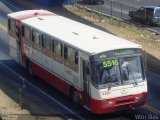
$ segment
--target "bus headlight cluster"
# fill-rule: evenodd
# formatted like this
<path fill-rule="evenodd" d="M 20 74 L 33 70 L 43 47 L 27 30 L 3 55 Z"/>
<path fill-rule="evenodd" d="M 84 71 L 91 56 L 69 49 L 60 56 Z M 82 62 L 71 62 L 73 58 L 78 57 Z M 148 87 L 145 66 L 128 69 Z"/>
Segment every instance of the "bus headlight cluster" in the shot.
<path fill-rule="evenodd" d="M 109 106 L 114 105 L 115 102 L 113 101 L 106 101 L 108 102 L 104 102 L 104 106 Z"/>
<path fill-rule="evenodd" d="M 145 99 L 145 97 L 143 96 L 137 96 L 136 98 L 135 96 L 135 101 L 144 101 Z"/>

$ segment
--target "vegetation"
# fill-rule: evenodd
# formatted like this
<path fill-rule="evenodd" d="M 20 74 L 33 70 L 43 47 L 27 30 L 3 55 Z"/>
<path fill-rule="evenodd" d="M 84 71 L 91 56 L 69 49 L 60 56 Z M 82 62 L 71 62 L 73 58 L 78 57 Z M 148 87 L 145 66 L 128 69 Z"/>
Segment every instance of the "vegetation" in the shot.
<path fill-rule="evenodd" d="M 120 37 L 131 41 L 142 45 L 144 50 L 148 53 L 148 57 L 147 61 L 149 65 L 148 65 L 151 69 L 155 69 L 155 65 L 156 66 L 156 68 L 158 63 L 160 67 L 160 35 L 155 34 L 155 33 L 148 30 L 144 27 L 139 27 L 132 24 L 130 24 L 123 22 L 123 21 L 112 18 L 106 16 L 102 16 L 102 15 L 88 10 L 86 9 L 75 6 L 67 6 L 66 9 L 78 16 L 80 16 L 84 19 L 83 20 L 86 20 L 93 23 L 94 24 L 103 28 L 107 31 L 115 35 Z M 82 22 L 82 19 L 78 21 Z M 157 71 L 158 73 L 158 70 Z"/>

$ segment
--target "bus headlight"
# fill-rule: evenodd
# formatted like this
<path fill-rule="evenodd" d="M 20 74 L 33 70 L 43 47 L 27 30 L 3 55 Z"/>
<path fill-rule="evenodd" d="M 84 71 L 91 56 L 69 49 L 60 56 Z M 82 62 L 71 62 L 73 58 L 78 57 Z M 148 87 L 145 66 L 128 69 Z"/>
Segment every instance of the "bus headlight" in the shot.
<path fill-rule="evenodd" d="M 114 105 L 114 101 L 106 101 L 108 102 L 104 102 L 104 106 L 109 106 Z"/>
<path fill-rule="evenodd" d="M 135 97 L 135 101 L 144 101 L 145 99 L 145 97 L 143 96 L 137 96 L 139 97 Z"/>

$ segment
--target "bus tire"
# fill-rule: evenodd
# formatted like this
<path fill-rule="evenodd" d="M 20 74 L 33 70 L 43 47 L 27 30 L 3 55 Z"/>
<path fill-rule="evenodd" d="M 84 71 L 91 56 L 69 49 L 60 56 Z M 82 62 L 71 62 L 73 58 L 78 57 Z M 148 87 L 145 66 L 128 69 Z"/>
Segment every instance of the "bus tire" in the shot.
<path fill-rule="evenodd" d="M 75 90 L 73 90 L 72 93 L 72 99 L 73 103 L 75 103 L 78 107 L 80 104 L 80 97 L 77 91 Z"/>
<path fill-rule="evenodd" d="M 32 76 L 33 78 L 34 74 L 34 73 L 31 62 L 28 60 L 27 61 L 27 70 L 31 77 Z"/>

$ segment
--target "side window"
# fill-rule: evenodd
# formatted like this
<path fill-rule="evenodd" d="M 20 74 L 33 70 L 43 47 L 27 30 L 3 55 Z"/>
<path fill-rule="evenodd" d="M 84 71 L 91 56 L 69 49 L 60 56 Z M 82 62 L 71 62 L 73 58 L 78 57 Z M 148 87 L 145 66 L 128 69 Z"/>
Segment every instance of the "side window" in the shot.
<path fill-rule="evenodd" d="M 25 33 L 24 31 L 25 35 L 24 33 L 26 39 L 29 40 L 30 40 L 31 34 L 31 29 L 27 27 L 25 27 Z"/>
<path fill-rule="evenodd" d="M 78 57 L 79 59 L 78 55 L 79 57 L 78 52 L 77 50 L 75 53 L 75 64 L 78 64 L 79 62 L 79 60 Z"/>
<path fill-rule="evenodd" d="M 68 48 L 68 58 L 71 62 L 75 63 L 75 50 L 71 48 Z"/>
<path fill-rule="evenodd" d="M 31 38 L 31 29 L 28 27 L 24 26 L 22 27 L 23 29 L 22 35 L 26 40 L 30 40 Z"/>
<path fill-rule="evenodd" d="M 39 50 L 39 43 L 40 33 L 38 31 L 32 30 L 32 40 L 33 48 Z"/>
<path fill-rule="evenodd" d="M 42 47 L 47 50 L 51 50 L 51 38 L 50 37 L 46 35 L 42 35 Z"/>
<path fill-rule="evenodd" d="M 45 38 L 45 43 L 44 41 L 45 45 L 44 43 L 46 49 L 50 51 L 51 51 L 51 38 L 47 36 Z"/>
<path fill-rule="evenodd" d="M 56 41 L 55 41 L 54 45 L 55 49 L 55 54 L 59 56 L 62 56 L 62 44 L 60 42 Z"/>
<path fill-rule="evenodd" d="M 31 28 L 30 28 L 26 26 L 22 26 L 22 38 L 25 43 L 29 45 L 33 44 L 32 43 L 31 38 Z"/>
<path fill-rule="evenodd" d="M 68 47 L 66 46 L 64 46 L 64 59 L 67 59 L 68 57 Z"/>
<path fill-rule="evenodd" d="M 52 39 L 52 46 L 51 44 L 52 48 L 52 52 L 53 54 L 55 50 L 54 43 L 54 39 Z"/>
<path fill-rule="evenodd" d="M 15 21 L 14 20 L 10 20 L 10 30 L 12 31 L 16 31 L 15 28 Z"/>
<path fill-rule="evenodd" d="M 8 19 L 8 30 L 10 31 L 8 31 L 11 36 L 16 37 L 16 32 L 15 21 L 11 19 Z"/>
<path fill-rule="evenodd" d="M 48 56 L 51 57 L 51 37 L 47 35 L 42 35 L 42 37 L 41 44 L 43 53 Z"/>
<path fill-rule="evenodd" d="M 79 56 L 78 55 L 78 51 L 73 48 L 66 46 L 64 46 L 64 55 L 65 63 L 64 61 L 65 66 L 75 71 L 76 72 L 78 72 L 78 60 Z"/>
<path fill-rule="evenodd" d="M 63 63 L 63 44 L 60 42 L 56 40 L 52 40 L 52 58 L 58 62 Z"/>

